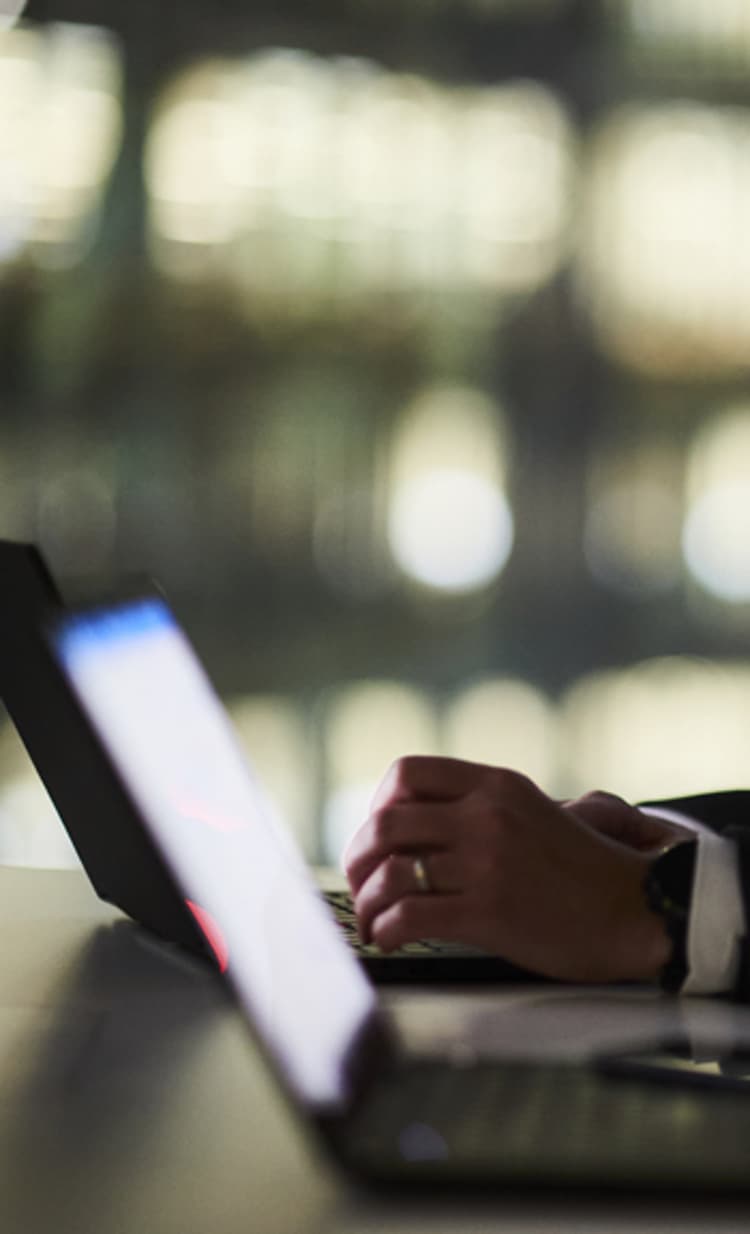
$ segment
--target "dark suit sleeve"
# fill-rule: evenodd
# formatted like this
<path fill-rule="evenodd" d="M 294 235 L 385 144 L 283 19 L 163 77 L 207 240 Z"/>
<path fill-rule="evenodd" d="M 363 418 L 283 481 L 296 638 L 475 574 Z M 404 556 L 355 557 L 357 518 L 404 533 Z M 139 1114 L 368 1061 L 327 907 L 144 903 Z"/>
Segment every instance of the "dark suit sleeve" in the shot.
<path fill-rule="evenodd" d="M 745 911 L 746 928 L 750 933 L 750 790 L 733 790 L 645 803 L 642 804 L 676 810 L 710 827 L 727 838 L 733 840 L 737 846 L 741 887 Z M 750 939 L 747 932 L 742 944 L 740 967 L 734 997 L 750 1003 Z"/>
<path fill-rule="evenodd" d="M 727 829 L 750 830 L 750 790 L 734 790 L 730 791 L 710 793 L 645 803 L 641 804 L 672 809 L 681 812 L 721 833 L 725 833 Z"/>

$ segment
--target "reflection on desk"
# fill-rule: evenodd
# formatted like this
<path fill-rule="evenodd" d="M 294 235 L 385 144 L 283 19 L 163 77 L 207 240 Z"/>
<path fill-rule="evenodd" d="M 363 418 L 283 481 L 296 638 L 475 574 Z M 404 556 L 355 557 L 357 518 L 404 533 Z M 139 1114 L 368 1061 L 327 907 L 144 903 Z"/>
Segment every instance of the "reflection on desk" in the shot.
<path fill-rule="evenodd" d="M 0 919 L 6 944 L 0 951 L 0 1188 L 3 1232 L 26 1234 L 286 1234 L 404 1230 L 442 1232 L 518 1231 L 555 1234 L 664 1229 L 664 1214 L 647 1207 L 629 1211 L 611 1205 L 504 1201 L 400 1202 L 359 1194 L 335 1174 L 289 1113 L 222 985 L 210 968 L 154 942 L 96 898 L 78 872 L 0 869 Z M 423 1046 L 433 1033 L 442 1049 L 457 1023 L 457 1001 L 474 1019 L 477 1049 L 492 1053 L 522 1039 L 540 1049 L 554 1036 L 564 1054 L 597 1029 L 610 1044 L 616 1034 L 651 1031 L 657 1020 L 688 1013 L 715 1031 L 721 1022 L 736 1034 L 750 1023 L 746 1010 L 715 1002 L 671 1003 L 645 991 L 525 989 L 431 993 L 404 990 L 390 996 L 389 1004 L 411 1041 Z M 670 1216 L 682 1230 L 745 1230 L 747 1216 L 732 1210 L 709 1214 L 694 1209 Z"/>

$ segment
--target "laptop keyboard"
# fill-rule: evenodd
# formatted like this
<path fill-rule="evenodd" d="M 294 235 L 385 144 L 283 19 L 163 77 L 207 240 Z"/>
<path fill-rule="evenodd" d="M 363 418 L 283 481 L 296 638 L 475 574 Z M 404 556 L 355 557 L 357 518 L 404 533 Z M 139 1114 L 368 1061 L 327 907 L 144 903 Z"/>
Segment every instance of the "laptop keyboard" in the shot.
<path fill-rule="evenodd" d="M 487 1062 L 459 1068 L 445 1062 L 408 1064 L 380 1078 L 350 1123 L 353 1152 L 367 1160 L 427 1166 L 463 1163 L 468 1172 L 497 1170 L 498 1174 L 564 1181 L 584 1177 L 622 1183 L 637 1179 L 648 1185 L 662 1185 L 678 1172 L 684 1183 L 712 1175 L 747 1182 L 746 1146 L 750 1132 L 750 1109 L 742 1096 L 706 1094 L 692 1090 L 611 1080 L 586 1067 Z"/>
<path fill-rule="evenodd" d="M 376 945 L 363 943 L 359 935 L 356 917 L 351 896 L 347 891 L 333 891 L 327 890 L 323 894 L 348 945 L 361 957 L 381 957 L 384 955 Z M 467 945 L 439 940 L 421 940 L 407 944 L 395 951 L 388 953 L 388 958 L 403 956 L 414 957 L 453 957 L 484 956 L 488 953 Z"/>
<path fill-rule="evenodd" d="M 401 1069 L 386 1077 L 369 1095 L 361 1126 L 372 1145 L 397 1147 L 400 1155 L 438 1159 L 448 1150 L 463 1155 L 481 1145 L 483 1153 L 494 1154 L 501 1145 L 507 1149 L 507 1127 L 510 1121 L 516 1146 L 538 1144 L 540 1135 L 549 1117 L 549 1103 L 545 1098 L 544 1073 L 535 1069 L 489 1065 L 455 1067 L 440 1062 L 417 1064 Z M 433 1136 L 425 1142 L 424 1131 L 428 1127 Z"/>

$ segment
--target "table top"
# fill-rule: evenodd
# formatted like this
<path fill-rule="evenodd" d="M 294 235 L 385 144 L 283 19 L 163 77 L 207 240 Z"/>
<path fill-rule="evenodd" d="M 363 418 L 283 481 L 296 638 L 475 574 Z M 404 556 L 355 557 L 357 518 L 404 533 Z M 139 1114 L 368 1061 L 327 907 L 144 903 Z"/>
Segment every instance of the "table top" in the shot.
<path fill-rule="evenodd" d="M 204 965 L 155 942 L 95 896 L 81 872 L 0 868 L 0 917 L 4 942 L 0 952 L 0 1189 L 3 1231 L 12 1234 L 283 1234 L 419 1231 L 442 1234 L 491 1230 L 535 1234 L 618 1234 L 624 1230 L 744 1231 L 750 1213 L 740 1207 L 713 1213 L 692 1205 L 683 1211 L 573 1201 L 542 1204 L 539 1200 L 395 1201 L 356 1190 L 323 1155 L 282 1099 L 220 979 Z M 411 1045 L 440 1051 L 459 1033 L 470 1032 L 476 1051 L 534 1054 L 556 1049 L 560 1057 L 573 1057 L 593 1039 L 609 1044 L 623 1039 L 624 1024 L 631 1039 L 688 1019 L 714 1032 L 750 1035 L 750 1011 L 714 1000 L 666 1000 L 648 990 L 592 990 L 527 986 L 452 992 L 401 989 L 384 995 Z"/>

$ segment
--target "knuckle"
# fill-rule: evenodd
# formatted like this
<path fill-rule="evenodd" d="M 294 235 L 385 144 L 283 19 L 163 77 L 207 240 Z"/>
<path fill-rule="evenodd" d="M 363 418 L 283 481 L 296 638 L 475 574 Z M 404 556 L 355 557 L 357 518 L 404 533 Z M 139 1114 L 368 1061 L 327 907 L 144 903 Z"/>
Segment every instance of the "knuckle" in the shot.
<path fill-rule="evenodd" d="M 510 800 L 525 796 L 534 786 L 529 777 L 513 769 L 502 767 L 492 769 L 491 784 L 493 790 L 502 796 Z"/>
<path fill-rule="evenodd" d="M 392 814 L 386 806 L 377 810 L 372 817 L 372 834 L 377 851 L 387 851 L 392 844 L 393 830 L 393 821 Z"/>
<path fill-rule="evenodd" d="M 405 897 L 399 901 L 394 910 L 394 921 L 397 926 L 400 937 L 411 938 L 421 932 L 421 911 L 424 907 L 422 902 L 417 900 L 413 897 Z"/>
<path fill-rule="evenodd" d="M 377 915 L 373 924 L 372 931 L 373 938 L 379 945 L 396 946 L 403 942 L 408 936 L 408 920 L 404 910 L 404 901 L 399 900 L 394 903 L 384 911 Z"/>
<path fill-rule="evenodd" d="M 401 938 L 398 926 L 398 922 L 393 909 L 385 913 L 377 914 L 371 922 L 370 934 L 373 941 L 384 950 L 388 950 L 400 944 Z"/>
<path fill-rule="evenodd" d="M 593 790 L 585 793 L 577 799 L 578 803 L 591 804 L 605 804 L 614 802 L 618 800 L 613 794 L 600 790 Z"/>
<path fill-rule="evenodd" d="M 386 894 L 394 889 L 398 886 L 401 863 L 400 859 L 394 854 L 389 854 L 382 863 L 378 871 L 378 889 L 381 894 Z"/>
<path fill-rule="evenodd" d="M 420 759 L 415 755 L 407 755 L 399 758 L 392 764 L 390 772 L 392 782 L 397 790 L 403 793 L 408 793 L 413 786 L 415 776 Z"/>
<path fill-rule="evenodd" d="M 503 801 L 493 794 L 479 798 L 475 803 L 471 822 L 471 844 L 466 846 L 466 855 L 472 860 L 479 856 L 493 852 L 495 848 L 502 845 L 511 825 L 512 815 Z"/>

